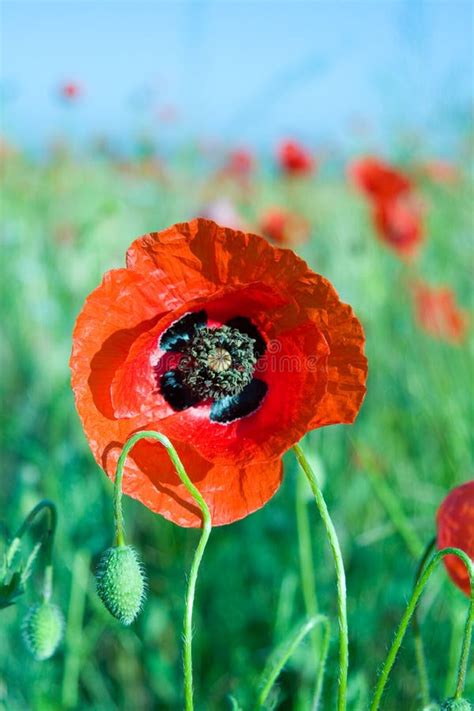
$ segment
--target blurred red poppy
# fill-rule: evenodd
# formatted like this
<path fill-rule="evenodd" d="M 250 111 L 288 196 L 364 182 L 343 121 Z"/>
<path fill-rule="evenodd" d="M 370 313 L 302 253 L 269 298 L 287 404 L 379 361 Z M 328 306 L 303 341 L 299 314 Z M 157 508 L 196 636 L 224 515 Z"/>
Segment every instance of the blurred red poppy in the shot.
<path fill-rule="evenodd" d="M 348 170 L 349 177 L 357 188 L 361 190 L 367 197 L 378 202 L 381 200 L 385 201 L 394 199 L 410 191 L 413 187 L 410 178 L 394 167 L 375 157 L 368 157 L 353 161 Z"/>
<path fill-rule="evenodd" d="M 414 200 L 404 197 L 391 200 L 381 200 L 375 203 L 373 209 L 373 220 L 375 228 L 381 240 L 398 253 L 403 258 L 410 259 L 416 256 L 421 246 L 424 236 L 423 220 L 419 204 Z"/>
<path fill-rule="evenodd" d="M 315 162 L 313 157 L 307 149 L 297 142 L 288 140 L 281 143 L 277 151 L 277 157 L 279 166 L 282 172 L 289 176 L 301 176 L 311 174 L 315 168 Z"/>
<path fill-rule="evenodd" d="M 59 91 L 61 98 L 67 101 L 74 101 L 80 98 L 83 92 L 83 90 L 80 84 L 76 82 L 71 81 L 63 83 L 60 87 Z"/>
<path fill-rule="evenodd" d="M 77 407 L 90 447 L 99 465 L 113 478 L 122 446 L 131 433 L 146 428 L 159 430 L 173 441 L 190 476 L 208 502 L 214 526 L 232 522 L 261 507 L 278 490 L 282 475 L 281 455 L 309 430 L 326 425 L 354 421 L 364 396 L 367 371 L 363 331 L 350 306 L 341 303 L 329 282 L 313 272 L 292 251 L 273 248 L 263 238 L 216 225 L 201 218 L 138 238 L 127 251 L 127 268 L 108 271 L 99 287 L 89 295 L 75 325 L 71 359 L 72 383 Z M 124 492 L 182 526 L 200 526 L 200 513 L 176 475 L 163 448 L 153 442 L 141 441 L 135 447 L 125 467 Z"/>
<path fill-rule="evenodd" d="M 248 178 L 251 174 L 254 168 L 254 163 L 255 163 L 253 154 L 249 151 L 245 149 L 237 149 L 230 152 L 224 167 L 224 172 L 229 175 L 239 178 Z"/>
<path fill-rule="evenodd" d="M 305 241 L 309 237 L 310 229 L 308 221 L 301 216 L 278 207 L 274 207 L 267 210 L 260 219 L 260 231 L 266 238 L 279 245 L 284 246 L 293 246 Z"/>
<path fill-rule="evenodd" d="M 414 285 L 413 290 L 416 317 L 419 324 L 425 331 L 436 338 L 455 344 L 461 344 L 467 336 L 469 321 L 467 313 L 457 305 L 454 293 L 449 287 L 433 287 L 420 281 Z"/>
<path fill-rule="evenodd" d="M 440 506 L 437 513 L 437 542 L 438 548 L 455 547 L 462 550 L 474 561 L 474 479 L 451 490 Z M 464 564 L 457 556 L 449 555 L 444 558 L 445 565 L 449 575 L 453 581 L 466 595 L 470 596 L 470 585 L 468 573 Z"/>

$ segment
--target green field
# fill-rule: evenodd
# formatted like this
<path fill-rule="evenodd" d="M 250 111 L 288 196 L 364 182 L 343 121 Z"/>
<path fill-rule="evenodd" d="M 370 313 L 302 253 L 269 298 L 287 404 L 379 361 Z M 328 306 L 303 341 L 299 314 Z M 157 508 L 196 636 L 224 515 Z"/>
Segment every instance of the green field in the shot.
<path fill-rule="evenodd" d="M 298 250 L 314 270 L 331 279 L 343 300 L 350 303 L 366 329 L 369 376 L 367 397 L 355 424 L 310 432 L 302 444 L 324 479 L 324 493 L 339 535 L 347 568 L 351 666 L 349 688 L 349 711 L 367 709 L 375 679 L 409 597 L 418 559 L 435 532 L 435 511 L 450 488 L 472 477 L 472 336 L 460 347 L 431 338 L 416 325 L 407 283 L 410 270 L 374 236 L 365 202 L 345 180 L 343 166 L 324 166 L 318 176 L 290 187 L 267 168 L 257 174 L 249 196 L 211 180 L 195 150 L 188 149 L 173 158 L 163 178 L 121 171 L 110 159 L 60 156 L 39 164 L 18 153 L 6 157 L 3 164 L 2 241 L 2 403 L 3 465 L 0 505 L 1 520 L 11 535 L 34 504 L 44 497 L 53 499 L 59 507 L 59 525 L 55 549 L 55 598 L 67 619 L 65 639 L 54 658 L 39 664 L 24 650 L 20 623 L 35 596 L 36 575 L 17 604 L 0 611 L 0 707 L 6 711 L 182 709 L 181 633 L 186 578 L 199 534 L 171 524 L 131 499 L 124 501 L 128 538 L 142 554 L 149 577 L 149 595 L 142 614 L 130 628 L 123 628 L 106 611 L 96 596 L 93 572 L 97 559 L 113 538 L 112 486 L 93 460 L 79 422 L 70 389 L 68 364 L 73 324 L 86 295 L 100 282 L 103 271 L 124 265 L 124 251 L 135 237 L 199 215 L 203 203 L 224 189 L 250 227 L 268 205 L 285 204 L 306 217 L 311 225 L 311 238 Z M 195 695 L 197 711 L 231 709 L 230 694 L 247 710 L 255 703 L 255 684 L 270 653 L 306 615 L 303 588 L 314 590 L 308 602 L 331 617 L 331 649 L 324 689 L 323 711 L 334 710 L 337 681 L 337 623 L 334 567 L 322 525 L 291 452 L 286 455 L 284 485 L 265 508 L 240 522 L 213 530 L 199 578 L 195 611 Z M 460 182 L 450 186 L 421 181 L 417 188 L 426 208 L 427 240 L 416 268 L 429 283 L 450 285 L 463 308 L 469 307 L 472 258 L 472 190 L 462 165 Z M 421 603 L 422 632 L 426 647 L 433 702 L 453 694 L 467 600 L 440 568 L 431 581 Z M 299 647 L 278 680 L 275 709 L 307 710 L 314 680 L 316 636 Z M 412 634 L 407 635 L 382 704 L 383 711 L 417 711 L 421 708 Z M 467 681 L 466 696 L 474 698 L 474 676 Z"/>

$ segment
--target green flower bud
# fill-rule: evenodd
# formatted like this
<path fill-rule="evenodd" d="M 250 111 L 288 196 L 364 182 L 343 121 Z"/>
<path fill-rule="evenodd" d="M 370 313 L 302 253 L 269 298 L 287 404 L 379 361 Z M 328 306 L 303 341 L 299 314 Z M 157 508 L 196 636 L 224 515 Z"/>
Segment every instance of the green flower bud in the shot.
<path fill-rule="evenodd" d="M 146 582 L 143 567 L 135 550 L 130 546 L 116 546 L 106 550 L 102 556 L 96 572 L 97 590 L 99 596 L 110 613 L 125 625 L 131 624 L 141 610 L 146 594 Z"/>
<path fill-rule="evenodd" d="M 45 601 L 33 605 L 28 612 L 23 624 L 23 635 L 26 645 L 29 650 L 37 660 L 44 660 L 50 658 L 55 652 L 62 638 L 64 625 L 63 615 L 57 605 Z"/>
<path fill-rule="evenodd" d="M 451 698 L 443 702 L 441 707 L 441 711 L 472 711 L 473 707 L 470 702 L 466 700 L 461 698 L 457 699 Z"/>

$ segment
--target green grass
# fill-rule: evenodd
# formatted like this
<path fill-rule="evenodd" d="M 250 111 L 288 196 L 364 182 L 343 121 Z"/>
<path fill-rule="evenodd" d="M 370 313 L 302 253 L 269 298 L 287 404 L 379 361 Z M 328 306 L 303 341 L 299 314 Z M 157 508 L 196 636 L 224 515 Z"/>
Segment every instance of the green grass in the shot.
<path fill-rule="evenodd" d="M 111 544 L 113 533 L 111 484 L 94 463 L 76 415 L 69 383 L 68 361 L 74 321 L 86 295 L 98 284 L 104 271 L 123 265 L 125 249 L 136 236 L 194 216 L 215 188 L 206 181 L 191 153 L 177 158 L 165 182 L 121 173 L 108 161 L 60 159 L 41 166 L 20 155 L 9 158 L 4 165 L 2 214 L 3 252 L 1 290 L 4 336 L 2 340 L 3 466 L 0 500 L 2 520 L 12 532 L 39 498 L 50 497 L 59 505 L 59 521 L 55 558 L 55 599 L 67 617 L 66 639 L 54 659 L 36 663 L 22 646 L 20 623 L 35 596 L 36 577 L 18 604 L 0 612 L 0 707 L 10 711 L 170 709 L 182 708 L 181 636 L 185 583 L 199 533 L 178 528 L 130 499 L 124 502 L 128 539 L 141 552 L 149 574 L 149 597 L 143 612 L 132 628 L 122 628 L 104 609 L 95 593 L 92 571 L 100 553 Z M 303 443 L 310 456 L 319 456 L 325 479 L 324 493 L 341 540 L 347 570 L 351 668 L 349 684 L 350 711 L 367 708 L 370 691 L 409 597 L 419 552 L 433 536 L 435 511 L 448 489 L 472 476 L 472 374 L 468 346 L 456 347 L 434 340 L 419 330 L 413 318 L 403 265 L 373 236 L 363 200 L 340 177 L 320 177 L 292 189 L 268 174 L 257 177 L 253 195 L 239 203 L 242 214 L 251 225 L 265 205 L 279 203 L 297 207 L 312 222 L 311 239 L 299 250 L 315 270 L 327 276 L 365 324 L 370 372 L 367 397 L 356 425 L 315 431 Z M 256 700 L 255 684 L 271 653 L 305 617 L 296 516 L 296 464 L 292 453 L 287 455 L 284 485 L 265 508 L 242 521 L 213 531 L 198 580 L 194 642 L 196 711 L 231 709 L 230 694 L 247 710 Z M 426 280 L 451 284 L 461 304 L 469 305 L 469 266 L 472 262 L 471 192 L 467 179 L 452 188 L 425 184 L 419 187 L 428 210 L 428 239 L 418 268 Z M 427 652 L 433 700 L 452 694 L 467 601 L 440 569 L 431 582 L 421 604 L 422 632 Z M 337 638 L 335 582 L 330 552 L 315 507 L 307 500 L 318 611 L 331 617 L 332 638 L 322 708 L 333 711 L 337 681 Z M 317 630 L 295 651 L 278 682 L 278 709 L 307 710 L 314 677 L 312 662 Z M 413 638 L 408 634 L 382 704 L 383 711 L 419 711 Z M 473 674 L 466 695 L 474 695 Z"/>

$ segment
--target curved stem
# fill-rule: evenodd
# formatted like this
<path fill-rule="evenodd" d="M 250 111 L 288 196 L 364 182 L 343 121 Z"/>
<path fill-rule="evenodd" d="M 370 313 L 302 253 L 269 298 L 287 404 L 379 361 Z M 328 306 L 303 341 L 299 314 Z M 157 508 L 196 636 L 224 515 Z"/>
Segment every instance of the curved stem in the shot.
<path fill-rule="evenodd" d="M 255 709 L 257 710 L 263 707 L 274 684 L 286 663 L 291 656 L 302 641 L 318 624 L 322 624 L 324 627 L 323 643 L 321 651 L 321 663 L 318 675 L 315 699 L 317 705 L 321 694 L 325 669 L 325 664 L 329 647 L 330 631 L 329 621 L 325 615 L 315 615 L 305 622 L 294 632 L 290 636 L 276 652 L 273 656 L 263 674 L 261 683 L 263 687 L 258 697 Z"/>
<path fill-rule="evenodd" d="M 42 595 L 44 600 L 48 601 L 52 595 L 53 577 L 52 557 L 54 538 L 57 526 L 57 509 L 55 504 L 51 500 L 45 499 L 41 501 L 30 511 L 17 531 L 9 547 L 7 554 L 7 565 L 10 565 L 16 552 L 19 547 L 21 538 L 28 531 L 36 517 L 44 511 L 47 511 L 48 517 L 48 524 L 41 543 L 45 548 L 45 566 Z"/>
<path fill-rule="evenodd" d="M 212 527 L 210 511 L 204 499 L 199 491 L 191 481 L 175 449 L 168 438 L 160 433 L 152 430 L 145 430 L 132 435 L 125 444 L 119 457 L 114 485 L 114 512 L 116 531 L 116 545 L 124 545 L 122 499 L 122 485 L 124 465 L 129 452 L 138 441 L 145 438 L 157 440 L 165 447 L 170 458 L 182 483 L 198 505 L 202 514 L 202 534 L 195 552 L 190 572 L 187 589 L 185 606 L 184 627 L 184 677 L 185 707 L 186 711 L 192 711 L 194 707 L 193 702 L 192 636 L 192 629 L 193 609 L 196 585 L 199 569 Z"/>
<path fill-rule="evenodd" d="M 430 702 L 430 697 L 429 678 L 427 669 L 426 658 L 418 617 L 418 608 L 415 608 L 413 615 L 413 629 L 415 645 L 415 654 L 420 684 L 420 694 L 423 707 L 428 706 Z M 426 547 L 417 569 L 414 581 L 414 587 L 418 581 L 427 561 L 433 550 L 436 544 L 436 537 L 434 537 Z"/>
<path fill-rule="evenodd" d="M 55 532 L 57 524 L 57 509 L 55 504 L 51 500 L 43 499 L 31 510 L 19 528 L 14 538 L 15 539 L 21 539 L 22 537 L 31 525 L 36 517 L 38 515 L 44 510 L 48 510 L 49 517 L 47 535 L 53 536 Z"/>
<path fill-rule="evenodd" d="M 468 571 L 471 583 L 471 597 L 469 610 L 466 622 L 461 656 L 459 666 L 458 681 L 454 698 L 460 698 L 463 692 L 469 654 L 474 614 L 474 567 L 470 559 L 462 550 L 455 548 L 445 548 L 436 553 L 425 568 L 417 582 L 386 659 L 376 687 L 370 711 L 377 711 L 390 673 L 419 599 L 430 577 L 443 557 L 449 554 L 458 556 L 464 563 Z"/>
<path fill-rule="evenodd" d="M 345 711 L 347 702 L 347 684 L 349 660 L 349 650 L 346 593 L 346 580 L 342 554 L 336 531 L 331 519 L 322 493 L 319 487 L 318 481 L 307 460 L 302 449 L 298 444 L 293 447 L 298 462 L 306 476 L 312 491 L 328 537 L 333 556 L 336 571 L 337 585 L 337 597 L 339 632 L 339 662 L 340 668 L 339 672 L 338 703 L 337 707 L 338 711 Z"/>

